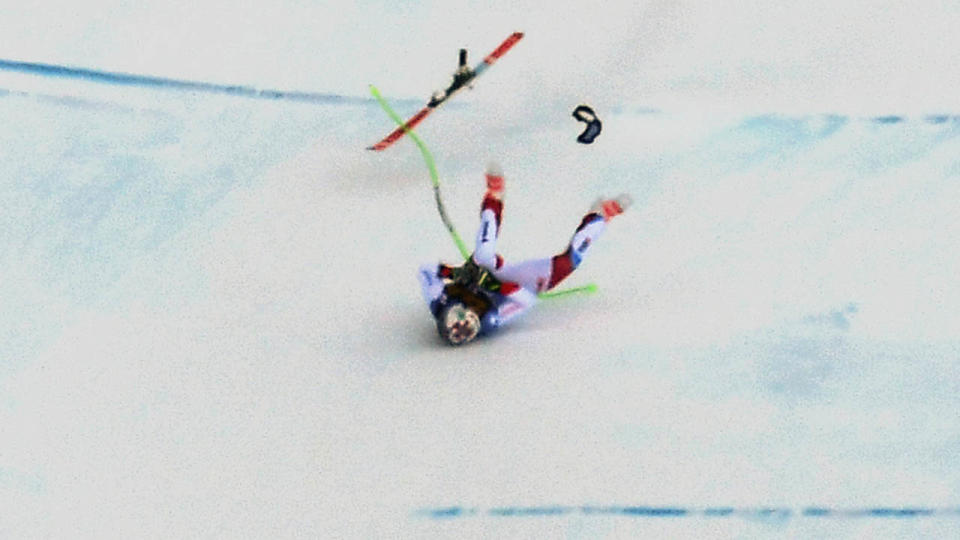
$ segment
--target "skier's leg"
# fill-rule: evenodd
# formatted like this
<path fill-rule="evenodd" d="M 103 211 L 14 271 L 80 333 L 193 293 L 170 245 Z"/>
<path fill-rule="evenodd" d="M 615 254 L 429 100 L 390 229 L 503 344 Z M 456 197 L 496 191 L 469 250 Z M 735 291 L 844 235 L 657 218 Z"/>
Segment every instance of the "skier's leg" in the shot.
<path fill-rule="evenodd" d="M 499 280 L 517 283 L 520 287 L 537 293 L 550 290 L 572 273 L 582 261 L 588 249 L 604 231 L 608 221 L 625 210 L 632 203 L 628 196 L 622 195 L 615 199 L 597 201 L 578 226 L 565 251 L 550 258 L 530 260 L 512 265 L 505 265 L 496 271 L 495 275 Z"/>
<path fill-rule="evenodd" d="M 588 249 L 604 231 L 608 220 L 623 212 L 631 203 L 630 198 L 624 194 L 615 199 L 597 201 L 586 216 L 581 221 L 565 251 L 552 257 L 525 261 L 515 264 L 503 265 L 493 273 L 501 283 L 500 297 L 495 312 L 488 313 L 488 320 L 484 321 L 486 327 L 495 328 L 503 325 L 525 312 L 537 302 L 537 293 L 552 289 L 570 274 L 582 261 Z"/>
<path fill-rule="evenodd" d="M 505 184 L 503 174 L 497 164 L 491 163 L 487 168 L 486 175 L 487 190 L 482 203 L 480 215 L 480 225 L 476 238 L 473 259 L 478 265 L 491 269 L 495 269 L 503 262 L 498 257 L 496 251 L 496 243 L 501 224 L 503 206 L 502 199 Z"/>
<path fill-rule="evenodd" d="M 605 230 L 606 223 L 601 216 L 592 213 L 585 216 L 576 230 L 567 247 L 563 252 L 548 258 L 536 259 L 529 260 L 514 264 L 508 264 L 496 271 L 495 275 L 499 280 L 517 283 L 523 289 L 537 293 L 547 291 L 553 288 L 573 272 L 582 261 L 588 249 Z"/>

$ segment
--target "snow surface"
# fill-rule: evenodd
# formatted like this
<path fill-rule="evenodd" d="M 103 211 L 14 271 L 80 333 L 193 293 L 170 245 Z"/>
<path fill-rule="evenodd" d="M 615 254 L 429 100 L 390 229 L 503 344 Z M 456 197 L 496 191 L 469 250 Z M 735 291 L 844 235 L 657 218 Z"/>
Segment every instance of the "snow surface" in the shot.
<path fill-rule="evenodd" d="M 465 237 L 472 237 L 487 159 L 499 160 L 509 180 L 501 250 L 509 259 L 542 256 L 561 250 L 595 195 L 631 192 L 637 204 L 614 222 L 569 283 L 598 283 L 597 295 L 545 301 L 515 326 L 486 341 L 455 350 L 439 343 L 414 278 L 417 264 L 458 255 L 434 211 L 426 168 L 410 140 L 380 154 L 363 150 L 392 126 L 377 105 L 322 106 L 151 91 L 152 109 L 112 101 L 83 103 L 23 92 L 2 96 L 2 237 L 0 417 L 0 531 L 4 537 L 398 537 L 921 535 L 948 536 L 960 530 L 960 515 L 942 513 L 960 502 L 960 371 L 957 201 L 960 197 L 960 118 L 888 119 L 828 115 L 719 118 L 673 112 L 599 112 L 605 130 L 591 147 L 574 142 L 581 125 L 560 110 L 552 122 L 529 126 L 468 106 L 444 110 L 420 130 L 436 156 L 450 213 Z M 552 506 L 792 508 L 793 516 L 650 518 L 572 513 L 551 517 L 504 517 L 490 509 Z M 827 518 L 797 515 L 808 509 L 939 508 L 935 516 Z M 430 510 L 464 508 L 459 518 L 437 518 Z"/>
<path fill-rule="evenodd" d="M 380 154 L 363 150 L 394 127 L 375 102 L 296 103 L 94 83 L 0 71 L 0 515 L 2 538 L 478 538 L 960 537 L 960 283 L 960 113 L 955 39 L 956 3 L 816 2 L 788 8 L 774 4 L 651 2 L 603 11 L 563 4 L 546 9 L 529 2 L 390 4 L 359 2 L 333 9 L 290 0 L 275 9 L 211 2 L 195 8 L 98 0 L 57 7 L 8 6 L 0 20 L 8 59 L 230 84 L 360 95 L 371 81 L 407 116 L 447 76 L 458 46 L 468 46 L 474 59 L 509 31 L 523 29 L 528 37 L 469 92 L 423 123 L 418 131 L 436 156 L 448 211 L 465 239 L 473 238 L 487 160 L 498 160 L 508 177 L 501 251 L 509 260 L 546 256 L 561 250 L 596 196 L 630 192 L 636 205 L 612 223 L 568 285 L 598 284 L 598 294 L 547 301 L 492 339 L 457 349 L 440 344 L 414 277 L 419 263 L 459 258 L 435 211 L 426 167 L 409 139 Z M 603 132 L 590 147 L 574 142 L 582 127 L 569 114 L 583 100 L 603 119 Z M 429 37 L 392 46 L 411 31 Z"/>

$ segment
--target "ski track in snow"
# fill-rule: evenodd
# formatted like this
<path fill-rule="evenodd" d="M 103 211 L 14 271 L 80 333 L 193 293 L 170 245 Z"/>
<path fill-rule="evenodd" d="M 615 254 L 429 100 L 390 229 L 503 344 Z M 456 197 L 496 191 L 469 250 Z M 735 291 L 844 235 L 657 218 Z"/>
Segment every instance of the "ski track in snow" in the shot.
<path fill-rule="evenodd" d="M 443 519 L 465 518 L 485 515 L 495 517 L 527 517 L 562 516 L 574 514 L 593 515 L 618 515 L 641 518 L 691 518 L 706 517 L 710 518 L 733 517 L 748 519 L 768 519 L 772 521 L 779 521 L 798 517 L 809 518 L 881 518 L 904 519 L 927 517 L 960 517 L 960 508 L 887 508 L 835 509 L 819 507 L 810 507 L 801 509 L 783 508 L 752 508 L 748 509 L 728 507 L 694 508 L 671 507 L 629 506 L 606 506 L 602 507 L 590 506 L 575 507 L 561 506 L 542 506 L 540 507 L 503 507 L 484 510 L 473 508 L 452 507 L 419 510 L 417 515 L 434 519 Z"/>

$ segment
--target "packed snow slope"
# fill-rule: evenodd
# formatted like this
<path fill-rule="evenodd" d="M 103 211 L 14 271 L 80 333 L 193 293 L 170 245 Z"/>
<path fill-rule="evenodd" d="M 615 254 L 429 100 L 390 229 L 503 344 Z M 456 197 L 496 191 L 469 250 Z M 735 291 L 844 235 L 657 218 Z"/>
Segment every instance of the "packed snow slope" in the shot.
<path fill-rule="evenodd" d="M 597 294 L 546 301 L 500 335 L 459 349 L 441 345 L 418 289 L 414 271 L 422 262 L 459 260 L 435 210 L 425 166 L 409 139 L 380 154 L 363 150 L 394 127 L 376 104 L 322 105 L 151 91 L 149 99 L 77 99 L 32 90 L 0 92 L 0 435 L 0 537 L 657 537 L 955 535 L 960 529 L 960 496 L 960 284 L 955 275 L 960 263 L 960 119 L 956 116 L 861 116 L 831 109 L 815 114 L 718 114 L 708 109 L 648 109 L 593 103 L 605 129 L 592 146 L 574 142 L 581 127 L 569 114 L 577 103 L 541 104 L 534 121 L 493 101 L 446 106 L 418 130 L 436 156 L 447 208 L 464 238 L 473 238 L 487 161 L 498 160 L 508 179 L 500 252 L 510 261 L 562 251 L 580 218 L 597 196 L 630 192 L 636 204 L 613 222 L 568 284 L 597 283 Z M 533 516 L 489 509 L 635 506 L 691 509 L 685 518 L 571 512 Z M 804 509 L 922 508 L 933 511 L 905 518 L 824 516 Z M 791 508 L 773 518 L 694 514 L 693 509 Z M 417 104 L 400 103 L 401 114 L 412 114 Z"/>

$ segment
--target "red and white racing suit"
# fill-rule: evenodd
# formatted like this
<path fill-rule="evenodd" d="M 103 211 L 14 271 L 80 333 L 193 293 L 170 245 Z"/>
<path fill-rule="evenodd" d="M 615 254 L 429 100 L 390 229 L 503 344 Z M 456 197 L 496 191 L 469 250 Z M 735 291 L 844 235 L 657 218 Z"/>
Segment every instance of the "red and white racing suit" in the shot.
<path fill-rule="evenodd" d="M 588 250 L 605 229 L 607 223 L 599 213 L 591 212 L 584 216 L 564 251 L 552 257 L 528 260 L 509 265 L 496 251 L 496 244 L 500 229 L 503 207 L 502 201 L 488 193 L 481 206 L 480 225 L 476 237 L 473 259 L 477 264 L 489 270 L 501 284 L 499 295 L 495 295 L 494 313 L 485 317 L 484 328 L 490 325 L 497 327 L 514 319 L 536 303 L 538 293 L 551 290 L 577 268 Z M 451 267 L 443 264 L 425 264 L 420 267 L 418 275 L 425 301 L 430 305 L 441 296 L 444 286 L 443 278 L 450 275 Z"/>

